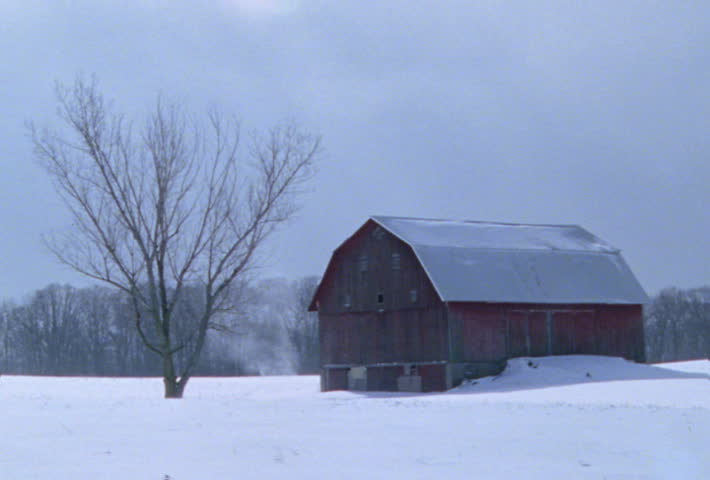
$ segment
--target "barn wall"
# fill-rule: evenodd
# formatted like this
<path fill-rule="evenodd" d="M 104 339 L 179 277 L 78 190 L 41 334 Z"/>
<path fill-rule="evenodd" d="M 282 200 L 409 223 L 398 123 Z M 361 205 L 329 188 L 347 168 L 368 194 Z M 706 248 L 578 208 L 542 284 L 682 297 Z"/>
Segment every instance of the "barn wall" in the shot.
<path fill-rule="evenodd" d="M 427 276 L 421 267 L 413 251 L 408 245 L 370 221 L 366 224 L 334 253 L 316 297 L 319 316 L 322 376 L 322 389 L 327 390 L 348 388 L 348 372 L 352 367 L 367 366 L 365 383 L 368 390 L 398 390 L 398 378 L 405 374 L 405 365 L 422 365 L 421 388 L 425 391 L 446 389 L 446 370 L 443 364 L 448 358 L 449 339 L 446 312 Z"/>
<path fill-rule="evenodd" d="M 613 305 L 599 307 L 597 319 L 598 345 L 599 353 L 603 355 L 619 356 L 639 362 L 645 362 L 644 328 L 642 306 L 638 305 L 625 306 Z"/>
<path fill-rule="evenodd" d="M 448 357 L 448 332 L 444 309 L 435 307 L 427 309 L 396 311 L 329 314 L 320 313 L 321 357 L 321 365 L 364 365 L 445 361 Z"/>
<path fill-rule="evenodd" d="M 450 362 L 496 362 L 504 360 L 507 354 L 506 343 L 506 325 L 504 311 L 501 306 L 493 304 L 461 303 L 449 303 L 448 318 L 452 327 L 451 344 L 452 342 Z"/>
<path fill-rule="evenodd" d="M 335 252 L 317 295 L 318 311 L 328 314 L 361 312 L 385 310 L 421 309 L 441 304 L 438 296 L 412 250 L 409 246 L 370 220 Z"/>
<path fill-rule="evenodd" d="M 436 307 L 427 309 L 375 312 L 354 312 L 338 314 L 321 314 L 321 359 L 324 370 L 323 382 L 324 390 L 348 388 L 347 373 L 352 366 L 367 366 L 366 389 L 371 390 L 398 390 L 397 383 L 406 365 L 417 365 L 422 391 L 444 390 L 460 383 L 462 379 L 495 374 L 501 371 L 507 359 L 512 357 L 578 354 L 592 354 L 618 356 L 637 361 L 644 361 L 642 306 L 586 305 L 540 305 L 461 303 L 448 305 L 448 310 Z"/>
<path fill-rule="evenodd" d="M 618 356 L 637 361 L 643 361 L 644 344 L 642 306 L 638 305 L 597 305 L 575 304 L 571 305 L 514 304 L 453 303 L 448 305 L 452 336 L 450 362 L 486 363 L 502 362 L 511 357 L 552 355 L 591 354 Z"/>

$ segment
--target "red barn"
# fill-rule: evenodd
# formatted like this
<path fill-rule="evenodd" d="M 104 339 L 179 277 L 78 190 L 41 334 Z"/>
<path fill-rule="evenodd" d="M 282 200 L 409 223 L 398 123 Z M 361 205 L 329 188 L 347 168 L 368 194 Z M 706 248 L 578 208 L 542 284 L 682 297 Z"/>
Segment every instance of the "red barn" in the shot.
<path fill-rule="evenodd" d="M 644 361 L 643 305 L 648 298 L 624 261 L 619 251 L 584 229 L 574 225 L 533 225 L 375 216 L 371 218 L 335 250 L 309 309 L 319 313 L 321 352 L 321 390 L 440 391 L 454 387 L 464 379 L 500 373 L 508 357 L 585 354 L 618 356 L 637 361 Z"/>

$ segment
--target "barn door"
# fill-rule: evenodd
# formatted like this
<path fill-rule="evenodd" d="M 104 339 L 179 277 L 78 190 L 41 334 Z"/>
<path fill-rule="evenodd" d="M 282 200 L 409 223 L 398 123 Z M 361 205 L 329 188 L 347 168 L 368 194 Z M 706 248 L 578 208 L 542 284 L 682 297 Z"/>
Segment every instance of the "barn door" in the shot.
<path fill-rule="evenodd" d="M 538 311 L 528 313 L 528 327 L 530 342 L 530 346 L 528 355 L 533 356 L 545 356 L 550 354 L 548 338 L 547 313 Z"/>
<path fill-rule="evenodd" d="M 569 312 L 554 312 L 553 319 L 553 354 L 557 355 L 580 354 L 590 354 L 595 353 L 596 338 L 594 324 L 594 316 L 592 311 L 571 311 Z"/>
<path fill-rule="evenodd" d="M 510 312 L 508 319 L 509 335 L 509 357 L 514 357 L 529 356 L 530 348 L 530 339 L 527 312 Z"/>
<path fill-rule="evenodd" d="M 544 356 L 550 354 L 548 347 L 548 336 L 547 317 L 546 312 L 534 311 L 513 311 L 509 313 L 508 320 L 509 344 L 508 342 L 509 353 L 509 357 L 532 356 Z"/>

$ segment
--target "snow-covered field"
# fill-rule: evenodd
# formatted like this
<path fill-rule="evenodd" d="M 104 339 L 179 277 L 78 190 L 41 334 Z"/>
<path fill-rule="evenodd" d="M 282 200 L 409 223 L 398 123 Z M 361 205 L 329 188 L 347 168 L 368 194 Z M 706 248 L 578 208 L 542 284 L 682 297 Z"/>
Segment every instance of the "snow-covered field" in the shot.
<path fill-rule="evenodd" d="M 48 479 L 185 480 L 238 479 L 611 479 L 710 479 L 710 361 L 699 361 L 644 367 L 613 358 L 574 356 L 514 360 L 500 377 L 483 379 L 445 394 L 319 393 L 317 377 L 275 377 L 212 379 L 193 379 L 183 400 L 162 400 L 160 379 L 116 379 L 0 377 L 0 480 Z"/>

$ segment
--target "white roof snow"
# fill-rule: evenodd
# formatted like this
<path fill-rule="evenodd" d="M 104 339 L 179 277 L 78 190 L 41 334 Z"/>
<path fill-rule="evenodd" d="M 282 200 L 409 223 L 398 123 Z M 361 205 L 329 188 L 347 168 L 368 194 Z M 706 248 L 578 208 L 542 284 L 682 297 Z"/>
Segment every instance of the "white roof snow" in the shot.
<path fill-rule="evenodd" d="M 577 303 L 642 304 L 647 302 L 647 296 L 621 256 L 618 250 L 579 226 L 573 225 L 533 225 L 373 216 L 372 220 L 411 246 L 443 301 L 465 301 L 531 303 Z"/>

